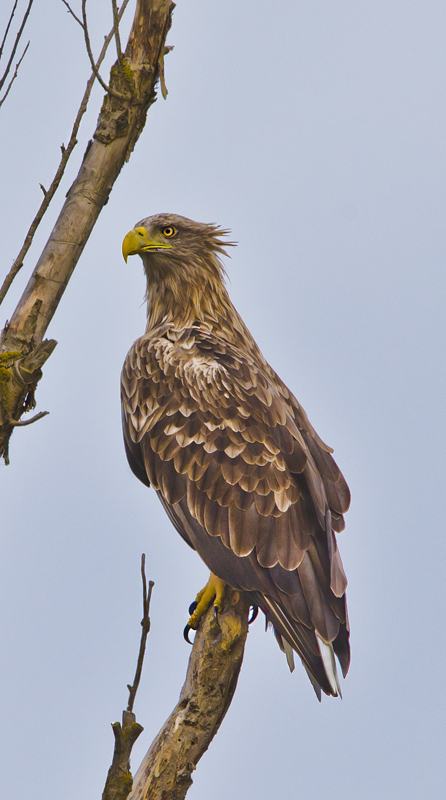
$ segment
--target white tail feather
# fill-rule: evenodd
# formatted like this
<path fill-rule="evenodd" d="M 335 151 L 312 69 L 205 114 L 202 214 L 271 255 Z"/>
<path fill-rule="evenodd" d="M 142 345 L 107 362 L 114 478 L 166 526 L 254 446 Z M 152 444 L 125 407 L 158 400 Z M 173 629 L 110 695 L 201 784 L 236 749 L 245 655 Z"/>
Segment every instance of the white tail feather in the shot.
<path fill-rule="evenodd" d="M 326 675 L 332 689 L 334 695 L 342 697 L 341 689 L 337 672 L 335 657 L 333 647 L 331 643 L 327 644 L 319 635 L 316 630 L 316 637 L 321 657 Z"/>

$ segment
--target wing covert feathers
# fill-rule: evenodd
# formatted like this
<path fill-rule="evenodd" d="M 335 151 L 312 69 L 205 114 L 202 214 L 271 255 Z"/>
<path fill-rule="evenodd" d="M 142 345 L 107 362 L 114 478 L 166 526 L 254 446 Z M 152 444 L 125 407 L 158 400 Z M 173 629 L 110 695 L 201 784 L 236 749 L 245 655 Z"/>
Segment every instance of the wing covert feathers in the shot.
<path fill-rule="evenodd" d="M 348 487 L 328 448 L 318 437 L 301 407 L 253 345 L 243 348 L 218 335 L 206 324 L 176 330 L 172 324 L 163 324 L 135 342 L 125 361 L 122 376 L 122 397 L 124 436 L 130 464 L 137 477 L 155 488 L 175 527 L 198 552 L 210 569 L 235 588 L 250 592 L 273 625 L 291 666 L 291 650 L 298 652 L 317 693 L 340 694 L 334 658 L 336 653 L 346 674 L 349 656 L 345 593 L 346 581 L 334 533 L 341 530 L 350 498 Z"/>

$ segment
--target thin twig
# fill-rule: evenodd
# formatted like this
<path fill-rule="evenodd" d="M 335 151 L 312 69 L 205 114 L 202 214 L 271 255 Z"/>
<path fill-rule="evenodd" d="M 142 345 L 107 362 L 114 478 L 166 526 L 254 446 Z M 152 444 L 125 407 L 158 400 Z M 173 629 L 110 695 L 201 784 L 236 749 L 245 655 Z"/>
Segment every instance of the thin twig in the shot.
<path fill-rule="evenodd" d="M 0 91 L 1 91 L 9 73 L 12 64 L 14 59 L 17 48 L 19 43 L 27 20 L 34 0 L 29 0 L 29 3 L 24 15 L 21 26 L 17 34 L 10 57 L 4 73 L 0 81 Z"/>
<path fill-rule="evenodd" d="M 85 113 L 95 79 L 94 72 L 87 83 L 86 89 L 74 123 L 69 142 L 66 148 L 62 146 L 62 156 L 54 178 L 26 235 L 23 245 L 0 289 L 0 305 L 4 299 L 14 279 L 22 267 L 24 258 L 30 247 L 37 229 L 61 181 L 68 161 L 77 142 L 77 135 L 82 118 Z M 114 27 L 106 37 L 97 62 L 98 68 L 105 57 L 109 45 L 114 33 Z M 130 0 L 124 0 L 119 11 L 119 20 L 120 20 Z"/>
<path fill-rule="evenodd" d="M 96 78 L 104 90 L 109 94 L 120 99 L 126 99 L 125 96 L 113 90 L 105 83 L 100 74 L 97 63 L 95 62 L 91 47 L 90 37 L 89 36 L 87 19 L 86 14 L 86 4 L 87 0 L 82 0 L 82 10 L 83 26 L 85 43 L 91 66 L 96 77 Z M 115 33 L 115 25 L 114 23 L 113 32 L 113 36 Z"/>
<path fill-rule="evenodd" d="M 4 96 L 0 100 L 0 107 L 2 106 L 7 97 L 14 82 L 17 77 L 19 67 L 28 49 L 30 43 L 29 40 L 22 55 L 16 65 L 14 73 L 9 83 Z"/>
<path fill-rule="evenodd" d="M 3 54 L 3 51 L 9 31 L 16 9 L 19 0 L 15 0 L 13 8 L 8 21 L 7 25 L 2 42 L 0 46 L 0 60 Z"/>
<path fill-rule="evenodd" d="M 143 618 L 141 622 L 142 629 L 139 653 L 133 685 L 128 685 L 129 693 L 129 697 L 127 711 L 132 712 L 136 694 L 140 681 L 145 651 L 147 636 L 150 630 L 150 622 L 149 611 L 151 598 L 154 582 L 150 580 L 148 591 L 145 570 L 145 554 L 142 554 L 141 565 L 141 571 L 143 587 Z"/>
<path fill-rule="evenodd" d="M 120 61 L 122 57 L 122 51 L 119 30 L 118 9 L 116 0 L 112 0 L 112 4 L 114 24 L 115 36 L 117 52 L 118 60 Z"/>
<path fill-rule="evenodd" d="M 86 13 L 86 0 L 82 0 L 82 11 L 83 27 L 85 43 L 91 66 L 94 74 L 100 84 L 108 94 L 109 88 L 100 75 L 98 68 L 93 56 L 89 35 L 88 28 Z M 113 26 L 113 33 L 114 35 L 115 26 Z"/>
<path fill-rule="evenodd" d="M 78 23 L 81 27 L 83 30 L 84 26 L 83 23 L 79 18 L 74 12 L 71 7 L 67 1 L 68 0 L 62 0 L 68 11 L 71 15 Z"/>

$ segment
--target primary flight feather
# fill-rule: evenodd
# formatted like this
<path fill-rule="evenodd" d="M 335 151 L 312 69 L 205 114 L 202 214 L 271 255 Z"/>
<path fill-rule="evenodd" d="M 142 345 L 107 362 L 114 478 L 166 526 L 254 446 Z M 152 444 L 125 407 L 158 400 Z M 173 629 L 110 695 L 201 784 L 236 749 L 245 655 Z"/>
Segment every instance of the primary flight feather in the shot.
<path fill-rule="evenodd" d="M 351 502 L 348 487 L 329 449 L 317 435 L 300 404 L 268 364 L 230 300 L 219 255 L 224 253 L 226 231 L 214 225 L 198 223 L 177 215 L 161 214 L 141 220 L 123 241 L 123 256 L 141 255 L 147 279 L 148 319 L 146 333 L 133 344 L 122 370 L 122 401 L 125 447 L 131 469 L 142 482 L 155 489 L 169 517 L 185 541 L 197 551 L 212 573 L 208 596 L 220 603 L 223 582 L 248 594 L 252 604 L 262 608 L 291 667 L 293 650 L 299 655 L 317 694 L 340 695 L 335 654 L 345 677 L 349 664 L 349 632 L 345 597 L 346 581 L 335 536 L 344 527 L 343 515 Z M 197 625 L 200 611 L 191 617 L 193 628 Z"/>

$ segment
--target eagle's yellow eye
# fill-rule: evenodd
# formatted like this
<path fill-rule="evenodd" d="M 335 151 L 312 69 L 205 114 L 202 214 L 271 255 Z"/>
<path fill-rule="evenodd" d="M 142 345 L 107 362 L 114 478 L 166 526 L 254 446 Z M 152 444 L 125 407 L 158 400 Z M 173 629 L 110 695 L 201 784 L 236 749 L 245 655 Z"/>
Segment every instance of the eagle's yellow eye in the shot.
<path fill-rule="evenodd" d="M 165 237 L 170 238 L 174 236 L 177 232 L 176 228 L 173 226 L 167 226 L 162 229 L 162 233 Z"/>

